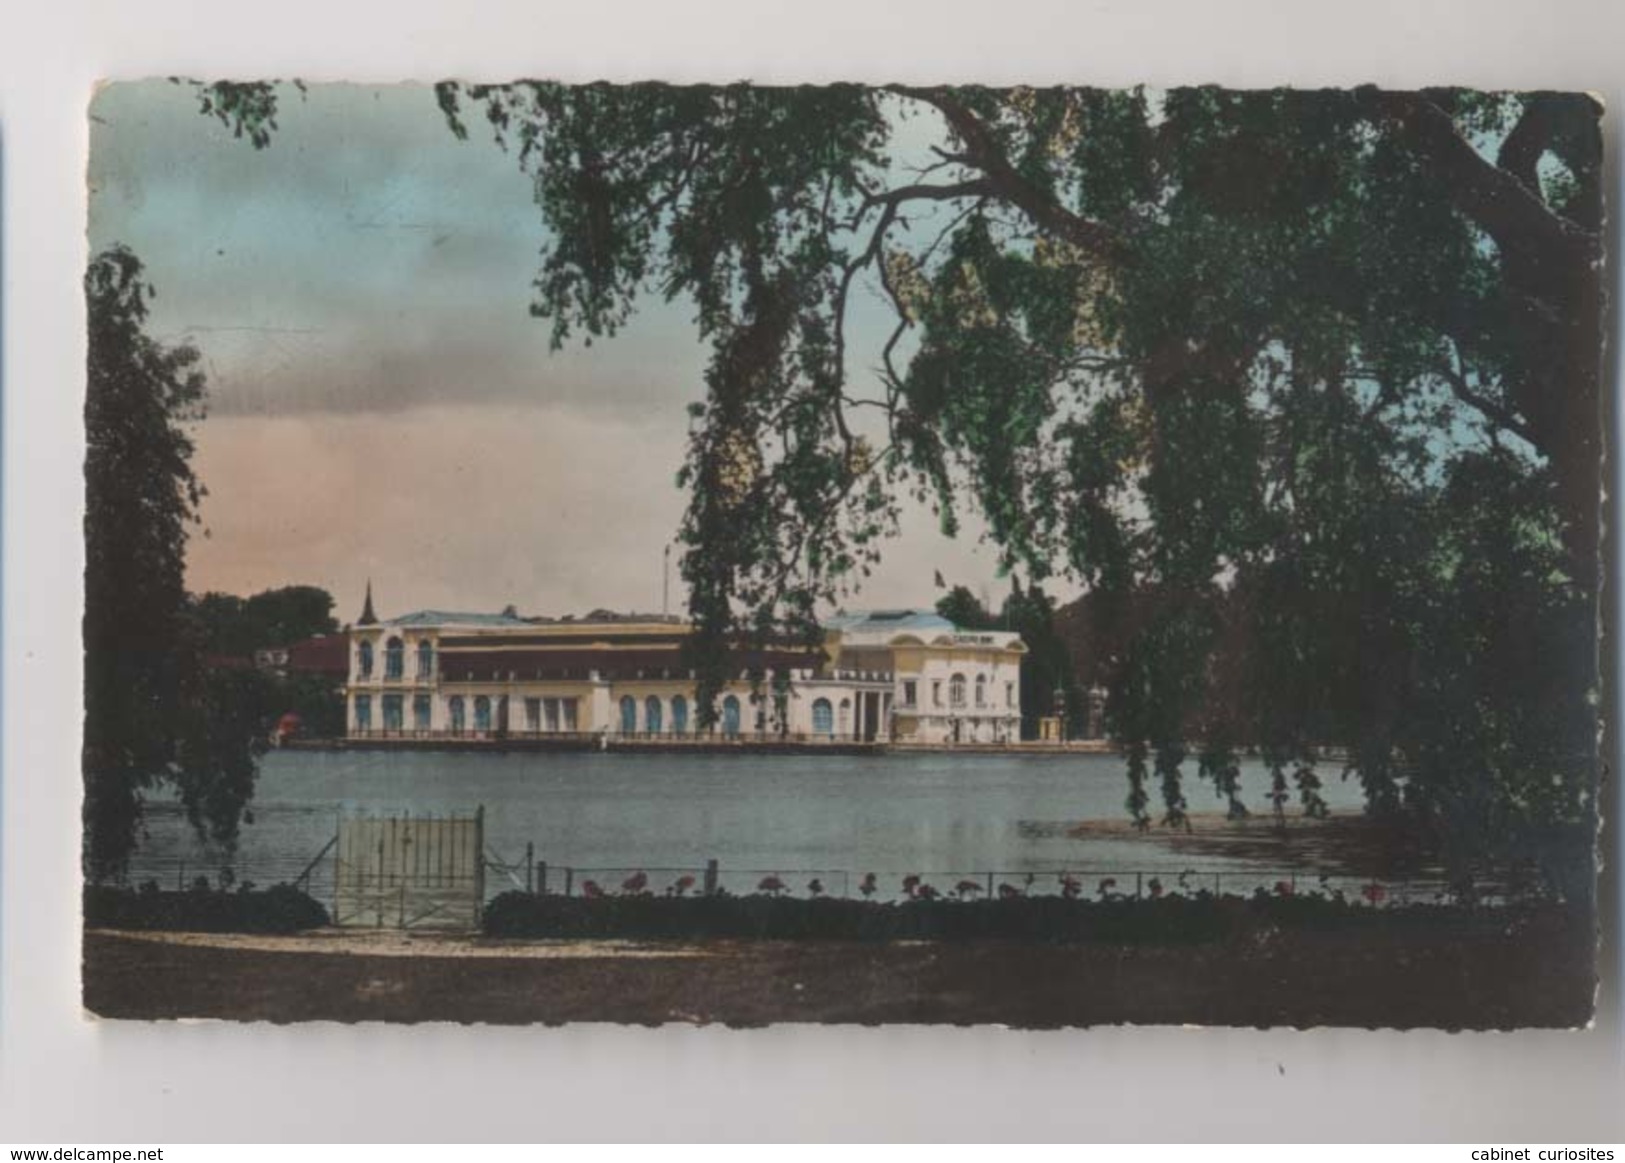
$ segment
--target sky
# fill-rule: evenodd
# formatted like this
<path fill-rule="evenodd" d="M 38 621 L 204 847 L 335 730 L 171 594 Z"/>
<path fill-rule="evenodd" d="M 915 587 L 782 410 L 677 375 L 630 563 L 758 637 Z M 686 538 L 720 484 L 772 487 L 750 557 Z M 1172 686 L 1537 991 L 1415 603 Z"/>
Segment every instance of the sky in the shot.
<path fill-rule="evenodd" d="M 147 330 L 158 341 L 199 347 L 210 386 L 209 416 L 196 426 L 194 466 L 209 492 L 187 557 L 190 589 L 245 594 L 286 584 L 316 584 L 334 593 L 341 622 L 355 618 L 369 578 L 382 616 L 426 608 L 560 614 L 600 608 L 652 611 L 662 608 L 664 550 L 676 533 L 686 499 L 674 484 L 687 432 L 686 404 L 702 399 L 705 356 L 687 305 L 646 300 L 631 324 L 613 340 L 549 351 L 549 324 L 527 310 L 546 235 L 528 179 L 473 121 L 467 142 L 448 131 L 429 86 L 312 85 L 303 96 L 286 87 L 270 148 L 257 150 L 199 111 L 190 88 L 159 80 L 103 87 L 90 107 L 89 244 L 93 251 L 121 242 L 138 254 L 157 293 Z M 926 510 L 911 507 L 877 570 L 847 607 L 932 605 L 936 574 L 996 597 L 1005 588 L 974 518 L 950 541 Z M 877 328 L 865 328 L 860 307 L 850 366 L 855 375 L 875 362 Z M 669 605 L 676 614 L 686 601 L 673 560 Z"/>

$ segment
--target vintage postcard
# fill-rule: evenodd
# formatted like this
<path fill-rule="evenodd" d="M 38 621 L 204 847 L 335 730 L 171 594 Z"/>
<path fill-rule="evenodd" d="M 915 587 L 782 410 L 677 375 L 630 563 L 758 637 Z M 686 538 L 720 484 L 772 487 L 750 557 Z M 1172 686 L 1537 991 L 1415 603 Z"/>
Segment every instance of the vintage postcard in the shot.
<path fill-rule="evenodd" d="M 1603 185 L 1600 103 L 1574 92 L 1154 89 L 503 83 L 360 85 L 159 79 L 102 86 L 90 106 L 83 1003 L 101 1017 L 494 1022 L 1112 1024 L 1497 1028 L 1586 1026 L 1595 994 Z"/>

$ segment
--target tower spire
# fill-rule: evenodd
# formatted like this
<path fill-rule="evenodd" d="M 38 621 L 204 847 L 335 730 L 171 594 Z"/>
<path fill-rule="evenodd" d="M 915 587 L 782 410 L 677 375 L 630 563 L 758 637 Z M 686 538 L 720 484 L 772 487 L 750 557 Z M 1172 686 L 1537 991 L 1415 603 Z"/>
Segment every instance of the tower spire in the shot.
<path fill-rule="evenodd" d="M 363 610 L 358 620 L 357 625 L 363 626 L 376 624 L 378 620 L 374 612 L 371 583 L 369 576 L 367 583 Z"/>

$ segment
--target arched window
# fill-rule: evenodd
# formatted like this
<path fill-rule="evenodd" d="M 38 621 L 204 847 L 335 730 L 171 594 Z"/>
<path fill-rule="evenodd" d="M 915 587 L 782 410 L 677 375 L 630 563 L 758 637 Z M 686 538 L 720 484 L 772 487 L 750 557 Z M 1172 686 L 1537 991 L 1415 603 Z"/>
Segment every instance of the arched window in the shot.
<path fill-rule="evenodd" d="M 817 698 L 812 705 L 812 721 L 813 731 L 815 735 L 829 736 L 833 734 L 834 725 L 833 720 L 833 710 L 831 702 L 825 698 Z"/>
<path fill-rule="evenodd" d="M 986 705 L 986 674 L 980 674 L 976 676 L 975 685 L 975 706 L 982 707 Z"/>
<path fill-rule="evenodd" d="M 489 697 L 481 695 L 476 697 L 474 701 L 474 724 L 476 732 L 489 733 L 491 729 L 491 702 Z"/>
<path fill-rule="evenodd" d="M 385 679 L 390 680 L 399 680 L 403 677 L 404 669 L 404 645 L 400 637 L 392 637 L 386 642 Z"/>
<path fill-rule="evenodd" d="M 399 732 L 404 728 L 403 715 L 403 700 L 400 694 L 386 694 L 383 698 L 382 708 L 383 712 L 383 725 L 386 732 Z"/>
<path fill-rule="evenodd" d="M 465 729 L 466 723 L 465 702 L 462 696 L 453 696 L 449 701 L 450 726 L 453 734 L 461 734 Z"/>
<path fill-rule="evenodd" d="M 737 736 L 740 731 L 740 715 L 741 709 L 739 700 L 733 695 L 727 695 L 723 701 L 722 708 L 722 723 L 724 734 L 728 736 Z"/>
<path fill-rule="evenodd" d="M 417 678 L 421 680 L 429 679 L 432 675 L 433 669 L 433 645 L 428 639 L 422 639 L 417 646 Z"/>
<path fill-rule="evenodd" d="M 955 673 L 950 680 L 950 707 L 964 707 L 966 698 L 966 680 L 963 674 Z"/>
<path fill-rule="evenodd" d="M 645 699 L 645 730 L 656 735 L 662 731 L 662 721 L 663 717 L 661 700 L 656 696 L 651 695 Z"/>
<path fill-rule="evenodd" d="M 688 721 L 688 705 L 684 696 L 678 694 L 672 698 L 671 712 L 673 733 L 682 734 L 687 733 Z"/>
<path fill-rule="evenodd" d="M 362 694 L 355 696 L 354 702 L 355 724 L 356 730 L 360 732 L 367 732 L 371 730 L 372 723 L 371 714 L 371 696 Z"/>
<path fill-rule="evenodd" d="M 839 704 L 838 715 L 838 722 L 839 732 L 843 737 L 852 733 L 852 701 L 848 698 L 842 698 Z"/>
<path fill-rule="evenodd" d="M 621 733 L 626 734 L 632 734 L 636 732 L 637 726 L 637 706 L 636 701 L 631 695 L 621 697 L 620 703 Z"/>
<path fill-rule="evenodd" d="M 413 697 L 413 719 L 414 729 L 420 731 L 426 731 L 430 729 L 430 697 L 425 694 L 418 694 Z"/>
<path fill-rule="evenodd" d="M 358 644 L 357 653 L 357 661 L 358 677 L 365 679 L 371 677 L 373 669 L 373 647 L 370 641 L 364 640 Z"/>

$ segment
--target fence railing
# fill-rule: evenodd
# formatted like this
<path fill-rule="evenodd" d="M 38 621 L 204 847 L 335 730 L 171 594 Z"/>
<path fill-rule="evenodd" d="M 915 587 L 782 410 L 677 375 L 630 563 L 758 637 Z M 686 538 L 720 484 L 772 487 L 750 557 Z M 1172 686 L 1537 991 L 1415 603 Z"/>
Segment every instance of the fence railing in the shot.
<path fill-rule="evenodd" d="M 1084 863 L 1049 869 L 876 869 L 730 866 L 717 859 L 647 866 L 562 863 L 539 858 L 533 843 L 511 858 L 488 846 L 484 860 L 486 900 L 508 891 L 582 898 L 689 896 L 715 894 L 867 900 L 881 903 L 936 899 L 968 901 L 1040 897 L 1095 900 L 1151 900 L 1176 896 L 1229 898 L 1317 896 L 1377 907 L 1471 899 L 1481 904 L 1503 904 L 1531 895 L 1525 886 L 1504 881 L 1480 881 L 1467 891 L 1440 876 L 1370 877 L 1293 868 L 1236 867 L 1136 868 Z M 320 900 L 332 901 L 335 887 L 331 842 L 311 855 L 241 859 L 231 866 L 193 856 L 134 860 L 125 881 L 134 887 L 153 882 L 160 890 L 231 889 L 247 883 L 263 888 L 278 883 L 292 884 Z"/>
<path fill-rule="evenodd" d="M 1442 902 L 1458 898 L 1462 893 L 1441 877 L 1375 878 L 1292 869 L 1187 868 L 1180 870 L 1079 865 L 1049 870 L 926 869 L 921 871 L 860 871 L 848 868 L 735 868 L 713 860 L 690 865 L 635 867 L 582 866 L 538 861 L 524 889 L 542 895 L 601 897 L 628 896 L 681 896 L 720 892 L 736 895 L 762 894 L 783 897 L 857 899 L 885 902 L 928 899 L 984 900 L 1029 897 L 1104 900 L 1151 899 L 1179 896 L 1239 897 L 1312 895 L 1376 905 Z M 1483 904 L 1510 899 L 1517 894 L 1505 884 L 1479 884 L 1471 894 Z"/>

